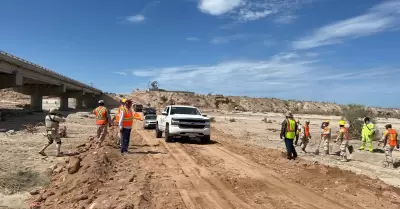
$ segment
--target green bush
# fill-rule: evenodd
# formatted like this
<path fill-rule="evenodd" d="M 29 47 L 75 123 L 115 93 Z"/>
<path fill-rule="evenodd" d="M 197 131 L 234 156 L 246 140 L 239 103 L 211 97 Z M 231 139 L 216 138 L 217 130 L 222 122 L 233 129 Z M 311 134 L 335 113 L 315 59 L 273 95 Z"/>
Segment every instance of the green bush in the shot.
<path fill-rule="evenodd" d="M 365 117 L 369 117 L 371 121 L 371 122 L 375 124 L 375 117 L 373 113 L 365 108 L 365 106 L 356 104 L 350 104 L 343 107 L 342 119 L 344 119 L 348 121 L 350 126 L 349 129 L 349 134 L 352 139 L 360 139 L 361 141 L 361 133 L 364 122 L 363 119 Z M 378 133 L 376 129 L 376 133 L 375 136 L 378 136 Z"/>

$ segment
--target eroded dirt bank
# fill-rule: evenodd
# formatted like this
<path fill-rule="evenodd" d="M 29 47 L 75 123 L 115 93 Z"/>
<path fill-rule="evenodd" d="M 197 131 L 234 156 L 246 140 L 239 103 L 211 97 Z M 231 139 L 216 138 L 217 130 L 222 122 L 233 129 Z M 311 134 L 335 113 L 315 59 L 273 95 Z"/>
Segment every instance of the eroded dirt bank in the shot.
<path fill-rule="evenodd" d="M 163 140 L 155 139 L 153 131 L 142 130 L 139 125 L 134 127 L 130 149 L 132 153 L 121 156 L 112 139 L 108 139 L 108 145 L 98 151 L 91 147 L 93 142 L 89 142 L 80 148 L 80 169 L 75 174 L 68 174 L 78 158 L 73 157 L 66 163 L 59 165 L 62 169 L 53 176 L 51 185 L 33 198 L 41 202 L 42 208 L 208 208 L 212 209 L 241 208 L 329 208 L 335 209 L 344 208 L 400 208 L 400 190 L 390 186 L 379 180 L 375 180 L 336 168 L 332 168 L 305 160 L 288 161 L 283 158 L 281 151 L 241 144 L 234 137 L 213 129 L 214 143 L 205 145 L 201 145 L 194 142 L 185 143 L 179 142 L 166 144 Z"/>

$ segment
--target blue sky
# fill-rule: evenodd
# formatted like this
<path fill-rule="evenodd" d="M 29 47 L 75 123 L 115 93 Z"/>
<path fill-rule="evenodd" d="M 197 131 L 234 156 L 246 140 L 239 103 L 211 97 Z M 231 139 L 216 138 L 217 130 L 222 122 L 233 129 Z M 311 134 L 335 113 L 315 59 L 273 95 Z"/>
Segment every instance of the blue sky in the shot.
<path fill-rule="evenodd" d="M 15 0 L 1 2 L 0 25 L 0 49 L 89 84 L 108 92 L 130 92 L 137 88 L 144 89 L 151 80 L 158 80 L 161 88 L 193 91 L 201 93 L 215 93 L 305 100 L 330 101 L 392 107 L 398 107 L 400 60 L 400 1 L 384 0 L 195 0 L 159 0 L 152 1 L 130 0 L 108 1 L 87 0 L 81 1 L 44 0 L 38 1 Z"/>

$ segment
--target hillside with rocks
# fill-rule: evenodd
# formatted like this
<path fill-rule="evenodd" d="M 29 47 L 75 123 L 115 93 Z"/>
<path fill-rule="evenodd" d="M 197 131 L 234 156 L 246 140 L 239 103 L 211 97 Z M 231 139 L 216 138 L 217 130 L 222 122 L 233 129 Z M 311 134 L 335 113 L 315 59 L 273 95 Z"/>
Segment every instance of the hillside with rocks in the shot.
<path fill-rule="evenodd" d="M 283 113 L 287 111 L 291 111 L 294 113 L 310 114 L 333 115 L 341 115 L 343 108 L 347 105 L 340 105 L 335 103 L 306 101 L 286 100 L 271 98 L 252 98 L 244 96 L 237 96 L 209 95 L 198 94 L 179 92 L 157 91 L 133 91 L 128 97 L 139 103 L 160 108 L 167 104 L 193 105 L 202 109 L 211 109 L 233 111 L 233 110 L 255 112 L 279 112 Z M 365 107 L 379 117 L 400 117 L 400 110 L 391 108 Z"/>

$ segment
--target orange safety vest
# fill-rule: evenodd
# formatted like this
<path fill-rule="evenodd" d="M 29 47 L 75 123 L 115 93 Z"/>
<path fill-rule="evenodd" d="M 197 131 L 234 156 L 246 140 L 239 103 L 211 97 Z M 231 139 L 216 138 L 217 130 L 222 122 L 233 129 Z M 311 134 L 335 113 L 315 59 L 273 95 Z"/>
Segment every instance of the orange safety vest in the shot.
<path fill-rule="evenodd" d="M 349 138 L 348 129 L 344 127 L 340 128 L 343 130 L 344 130 L 345 135 L 345 139 L 348 140 L 349 140 Z"/>
<path fill-rule="evenodd" d="M 309 127 L 308 125 L 304 125 L 305 131 L 306 138 L 307 137 L 309 137 L 310 136 Z"/>
<path fill-rule="evenodd" d="M 121 105 L 118 109 L 118 110 L 115 117 L 115 120 L 118 124 L 120 116 L 120 112 L 123 107 L 123 105 Z"/>
<path fill-rule="evenodd" d="M 96 108 L 93 112 L 96 116 L 96 124 L 99 125 L 105 125 L 107 122 L 107 109 L 104 107 L 100 106 Z"/>
<path fill-rule="evenodd" d="M 391 147 L 395 147 L 397 143 L 397 134 L 396 130 L 392 129 L 388 129 L 388 136 L 389 144 Z"/>
<path fill-rule="evenodd" d="M 124 127 L 131 127 L 133 124 L 133 113 L 131 109 L 128 110 L 125 106 L 122 110 L 124 112 L 123 116 L 122 125 Z"/>
<path fill-rule="evenodd" d="M 331 134 L 327 134 L 325 133 L 329 132 L 330 128 L 331 127 L 328 126 L 324 127 L 324 130 L 322 136 L 326 136 Z"/>

